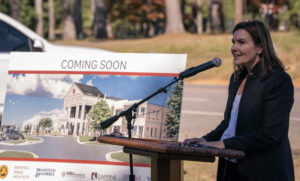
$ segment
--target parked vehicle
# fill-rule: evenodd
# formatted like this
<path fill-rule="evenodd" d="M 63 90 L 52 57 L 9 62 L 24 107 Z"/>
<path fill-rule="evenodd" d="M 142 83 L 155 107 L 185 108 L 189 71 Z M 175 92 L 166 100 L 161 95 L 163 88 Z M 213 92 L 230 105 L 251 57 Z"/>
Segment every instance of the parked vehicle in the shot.
<path fill-rule="evenodd" d="M 18 131 L 11 129 L 7 129 L 3 131 L 0 136 L 1 138 L 0 140 L 4 141 L 15 140 L 19 140 L 24 139 L 24 136 Z"/>
<path fill-rule="evenodd" d="M 31 52 L 55 52 L 59 53 L 70 52 L 81 52 L 85 53 L 96 52 L 105 52 L 109 53 L 109 51 L 93 48 L 84 47 L 76 46 L 56 45 L 49 42 L 37 34 L 33 31 L 17 21 L 1 12 L 0 13 L 0 112 L 4 111 L 3 110 L 5 93 L 6 91 L 6 86 L 8 79 L 8 73 L 7 75 L 8 67 L 9 53 L 14 51 Z"/>

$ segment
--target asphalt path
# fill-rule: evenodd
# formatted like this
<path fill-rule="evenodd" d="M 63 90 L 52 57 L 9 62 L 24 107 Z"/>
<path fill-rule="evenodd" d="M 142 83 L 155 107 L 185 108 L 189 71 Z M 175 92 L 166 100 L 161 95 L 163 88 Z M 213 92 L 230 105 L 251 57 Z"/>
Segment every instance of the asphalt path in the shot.
<path fill-rule="evenodd" d="M 122 147 L 118 146 L 110 145 L 102 145 L 80 144 L 76 142 L 76 137 L 71 136 L 55 137 L 51 137 L 43 136 L 44 141 L 41 143 L 29 145 L 18 145 L 14 146 L 6 145 L 0 145 L 0 150 L 14 150 L 30 152 L 36 154 L 40 158 L 64 159 L 77 160 L 81 160 L 106 161 L 105 156 L 108 153 L 122 150 Z"/>
<path fill-rule="evenodd" d="M 181 141 L 187 138 L 196 137 L 200 137 L 212 130 L 223 120 L 223 116 L 226 104 L 228 91 L 228 87 L 219 85 L 185 85 L 183 95 L 182 110 L 180 128 L 180 133 L 179 140 Z M 289 136 L 291 144 L 293 149 L 300 149 L 300 96 L 300 88 L 295 88 L 294 99 L 294 104 L 291 113 L 290 119 Z"/>

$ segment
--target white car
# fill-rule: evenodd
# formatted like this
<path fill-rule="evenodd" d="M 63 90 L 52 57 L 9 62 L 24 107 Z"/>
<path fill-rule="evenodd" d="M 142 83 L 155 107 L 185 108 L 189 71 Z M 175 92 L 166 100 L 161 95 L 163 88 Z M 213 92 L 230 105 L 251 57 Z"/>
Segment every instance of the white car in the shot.
<path fill-rule="evenodd" d="M 96 52 L 105 52 L 109 53 L 109 51 L 92 48 L 75 46 L 55 45 L 50 43 L 46 40 L 38 35 L 33 31 L 20 23 L 14 19 L 8 16 L 1 12 L 0 13 L 0 114 L 3 109 L 6 87 L 8 76 L 7 72 L 8 70 L 8 65 L 9 53 L 13 51 L 32 52 L 55 52 L 59 53 L 68 51 L 69 52 L 81 52 L 85 53 Z"/>

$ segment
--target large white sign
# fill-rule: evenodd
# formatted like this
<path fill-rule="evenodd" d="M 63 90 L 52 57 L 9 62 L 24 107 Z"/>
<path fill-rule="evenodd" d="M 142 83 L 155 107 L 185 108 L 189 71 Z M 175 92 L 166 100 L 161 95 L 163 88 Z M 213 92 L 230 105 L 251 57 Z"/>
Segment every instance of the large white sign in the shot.
<path fill-rule="evenodd" d="M 118 163 L 112 155 L 121 152 L 123 147 L 97 143 L 95 140 L 99 134 L 115 134 L 127 136 L 126 120 L 122 117 L 105 130 L 100 131 L 95 128 L 100 122 L 107 119 L 143 99 L 173 81 L 175 76 L 185 70 L 187 56 L 183 54 L 153 54 L 109 53 L 77 54 L 64 52 L 64 54 L 52 53 L 12 53 L 10 58 L 9 71 L 9 82 L 7 86 L 1 130 L 3 134 L 0 135 L 0 166 L 2 177 L 7 180 L 91 180 L 118 181 L 128 180 L 129 167 L 128 163 Z M 173 93 L 174 86 L 169 88 L 168 93 L 158 95 L 140 105 L 137 110 L 137 117 L 134 122 L 132 132 L 132 137 L 160 140 L 173 140 L 178 136 L 170 137 L 167 133 L 169 128 L 167 127 L 168 115 L 171 109 L 168 105 L 168 100 Z M 135 164 L 134 171 L 137 181 L 141 180 L 146 181 L 150 179 L 150 167 L 148 159 L 148 164 Z"/>
<path fill-rule="evenodd" d="M 11 55 L 9 71 L 11 73 L 43 73 L 62 74 L 60 73 L 69 74 L 97 74 L 132 75 L 168 76 L 175 76 L 180 72 L 184 70 L 186 66 L 186 62 L 187 54 L 160 54 L 150 53 L 146 54 L 140 53 L 141 54 L 125 53 L 108 53 L 90 54 L 86 55 L 81 53 L 64 54 L 44 53 L 36 53 L 32 54 L 24 53 L 12 53 Z"/>

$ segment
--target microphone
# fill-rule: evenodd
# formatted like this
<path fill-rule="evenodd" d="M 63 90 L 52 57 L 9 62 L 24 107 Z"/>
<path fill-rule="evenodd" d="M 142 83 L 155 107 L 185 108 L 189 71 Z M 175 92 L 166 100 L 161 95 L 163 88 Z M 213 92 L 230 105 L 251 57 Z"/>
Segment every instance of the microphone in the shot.
<path fill-rule="evenodd" d="M 215 67 L 219 67 L 221 64 L 222 63 L 220 58 L 216 57 L 211 60 L 203 64 L 199 65 L 195 67 L 192 67 L 184 71 L 179 74 L 179 79 L 182 79 L 190 77 L 198 73 L 211 68 Z"/>
<path fill-rule="evenodd" d="M 117 121 L 120 117 L 124 115 L 126 113 L 123 111 L 117 115 L 113 116 L 109 118 L 104 121 L 103 120 L 100 124 L 100 129 L 105 129 L 112 125 L 113 123 Z"/>

